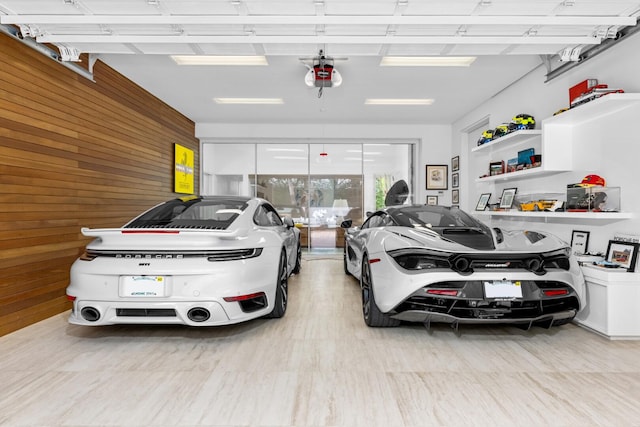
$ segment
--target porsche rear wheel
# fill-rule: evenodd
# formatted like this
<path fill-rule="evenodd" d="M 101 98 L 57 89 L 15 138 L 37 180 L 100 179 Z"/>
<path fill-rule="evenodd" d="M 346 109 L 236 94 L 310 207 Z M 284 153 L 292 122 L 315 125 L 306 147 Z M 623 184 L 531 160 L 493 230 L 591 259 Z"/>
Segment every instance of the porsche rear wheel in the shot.
<path fill-rule="evenodd" d="M 392 318 L 388 315 L 381 312 L 376 304 L 373 289 L 371 277 L 371 272 L 367 256 L 364 256 L 362 263 L 362 271 L 360 283 L 361 283 L 363 317 L 366 324 L 371 327 L 394 327 L 400 325 L 400 321 Z"/>
<path fill-rule="evenodd" d="M 288 299 L 288 277 L 286 257 L 285 251 L 283 250 L 280 257 L 277 280 L 277 285 L 273 311 L 265 317 L 272 318 L 279 318 L 283 317 L 286 311 Z"/>
<path fill-rule="evenodd" d="M 298 240 L 297 251 L 296 259 L 296 263 L 292 271 L 293 274 L 297 274 L 300 272 L 301 268 L 301 259 L 302 257 L 301 244 L 300 240 Z"/>

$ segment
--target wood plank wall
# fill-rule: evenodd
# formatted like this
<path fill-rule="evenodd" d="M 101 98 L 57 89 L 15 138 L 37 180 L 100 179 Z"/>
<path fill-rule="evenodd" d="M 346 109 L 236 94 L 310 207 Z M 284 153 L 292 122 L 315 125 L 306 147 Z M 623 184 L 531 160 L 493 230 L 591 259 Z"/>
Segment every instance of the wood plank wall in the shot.
<path fill-rule="evenodd" d="M 65 296 L 70 266 L 88 241 L 80 232 L 81 227 L 117 227 L 156 203 L 178 196 L 173 191 L 173 144 L 178 143 L 195 151 L 195 177 L 199 177 L 199 144 L 194 135 L 194 123 L 98 60 L 94 66 L 94 83 L 6 35 L 0 33 L 0 336 L 71 308 Z"/>

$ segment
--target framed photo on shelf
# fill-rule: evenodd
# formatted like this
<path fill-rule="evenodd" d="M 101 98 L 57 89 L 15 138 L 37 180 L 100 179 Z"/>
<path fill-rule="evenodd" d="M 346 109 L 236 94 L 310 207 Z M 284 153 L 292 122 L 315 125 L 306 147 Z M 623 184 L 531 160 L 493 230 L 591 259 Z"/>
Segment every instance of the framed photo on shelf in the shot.
<path fill-rule="evenodd" d="M 458 188 L 459 186 L 459 174 L 457 173 L 453 173 L 452 176 L 452 188 Z"/>
<path fill-rule="evenodd" d="M 477 204 L 475 208 L 476 211 L 484 211 L 486 208 L 490 199 L 491 195 L 491 193 L 484 193 L 482 194 L 481 194 L 478 200 Z"/>
<path fill-rule="evenodd" d="M 431 205 L 433 206 L 438 205 L 438 196 L 436 195 L 428 195 L 426 199 L 426 203 L 427 205 Z"/>
<path fill-rule="evenodd" d="M 454 189 L 453 191 L 452 189 L 452 204 L 458 205 L 459 203 L 459 191 L 458 189 Z"/>
<path fill-rule="evenodd" d="M 572 230 L 571 247 L 573 254 L 583 254 L 587 253 L 588 249 L 588 244 L 589 240 L 590 232 L 586 231 Z"/>
<path fill-rule="evenodd" d="M 500 198 L 500 203 L 499 208 L 504 209 L 511 209 L 512 206 L 514 201 L 516 192 L 517 192 L 517 188 L 508 188 L 503 190 L 501 200 Z"/>
<path fill-rule="evenodd" d="M 448 165 L 426 165 L 426 190 L 448 190 Z"/>
<path fill-rule="evenodd" d="M 459 169 L 459 156 L 456 156 L 452 158 L 451 163 L 452 167 L 452 171 L 458 171 Z"/>
<path fill-rule="evenodd" d="M 606 255 L 606 261 L 609 261 L 627 269 L 627 271 L 631 272 L 635 271 L 635 265 L 637 260 L 639 244 L 635 243 L 621 242 L 610 240 L 608 244 Z"/>

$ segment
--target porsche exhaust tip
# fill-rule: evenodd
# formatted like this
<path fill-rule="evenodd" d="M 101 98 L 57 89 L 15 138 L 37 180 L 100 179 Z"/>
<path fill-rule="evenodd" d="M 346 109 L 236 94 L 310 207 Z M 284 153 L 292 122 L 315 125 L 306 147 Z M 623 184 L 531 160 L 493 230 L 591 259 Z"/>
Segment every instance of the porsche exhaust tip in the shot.
<path fill-rule="evenodd" d="M 100 314 L 99 310 L 93 307 L 83 307 L 80 313 L 83 319 L 90 322 L 95 322 L 99 320 L 100 318 Z"/>
<path fill-rule="evenodd" d="M 196 308 L 192 308 L 187 312 L 187 316 L 191 321 L 196 322 L 203 322 L 209 320 L 211 316 L 209 311 L 205 308 L 199 307 L 194 307 Z"/>

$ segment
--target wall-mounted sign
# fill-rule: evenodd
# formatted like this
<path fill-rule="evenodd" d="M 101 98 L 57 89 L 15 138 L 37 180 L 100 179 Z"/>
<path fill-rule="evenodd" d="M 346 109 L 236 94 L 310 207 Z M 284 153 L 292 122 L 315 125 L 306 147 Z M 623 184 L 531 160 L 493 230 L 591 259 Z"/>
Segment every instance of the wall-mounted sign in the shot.
<path fill-rule="evenodd" d="M 175 143 L 175 159 L 174 182 L 174 192 L 179 193 L 193 194 L 194 190 L 194 151 Z"/>

